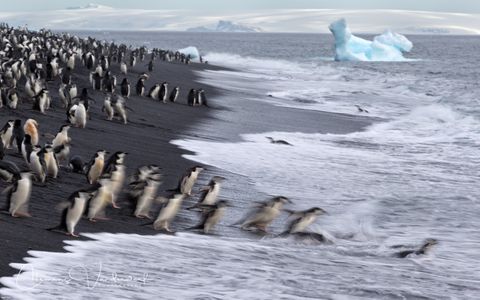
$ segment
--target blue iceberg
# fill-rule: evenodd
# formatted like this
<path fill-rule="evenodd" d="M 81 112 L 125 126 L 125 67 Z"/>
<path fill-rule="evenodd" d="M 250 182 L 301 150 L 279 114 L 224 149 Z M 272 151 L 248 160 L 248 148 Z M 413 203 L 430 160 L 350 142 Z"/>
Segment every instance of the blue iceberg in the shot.
<path fill-rule="evenodd" d="M 190 46 L 185 48 L 177 50 L 179 52 L 187 56 L 190 55 L 191 60 L 194 61 L 198 61 L 200 60 L 200 56 L 199 52 L 197 48 L 193 46 Z"/>
<path fill-rule="evenodd" d="M 355 36 L 350 32 L 345 19 L 340 19 L 330 24 L 329 28 L 335 39 L 335 61 L 402 61 L 406 60 L 403 55 L 404 52 L 408 52 L 412 49 L 413 45 L 406 37 L 400 34 L 394 33 L 388 30 L 382 34 L 377 36 L 371 41 L 366 40 Z"/>

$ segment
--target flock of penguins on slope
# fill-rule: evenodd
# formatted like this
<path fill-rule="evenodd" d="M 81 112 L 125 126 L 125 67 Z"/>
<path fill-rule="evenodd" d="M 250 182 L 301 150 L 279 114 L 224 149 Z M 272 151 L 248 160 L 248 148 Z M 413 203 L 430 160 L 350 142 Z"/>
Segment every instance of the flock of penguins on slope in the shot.
<path fill-rule="evenodd" d="M 48 30 L 30 31 L 25 28 L 13 28 L 0 23 L 0 39 L 1 80 L 0 106 L 15 110 L 21 98 L 16 89 L 23 84 L 24 93 L 29 97 L 34 109 L 46 114 L 52 101 L 48 88 L 48 82 L 61 81 L 58 93 L 69 124 L 63 125 L 55 136 L 51 135 L 51 142 L 41 146 L 37 120 L 29 119 L 22 123 L 21 119 L 9 120 L 0 131 L 0 178 L 10 184 L 3 192 L 7 197 L 5 211 L 13 217 L 30 217 L 28 208 L 33 183 L 43 185 L 47 178 L 56 179 L 61 166 L 72 172 L 85 174 L 89 187 L 73 192 L 66 201 L 59 204 L 58 209 L 62 212 L 60 225 L 47 230 L 64 232 L 68 235 L 76 236 L 75 227 L 84 217 L 93 222 L 106 219 L 106 206 L 119 207 L 118 200 L 120 193 L 126 192 L 129 205 L 134 217 L 150 219 L 154 222 L 147 224 L 164 233 L 173 233 L 169 226 L 181 208 L 183 200 L 192 195 L 192 191 L 203 168 L 199 166 L 192 167 L 181 177 L 178 185 L 168 197 L 156 196 L 162 180 L 159 166 L 153 165 L 139 167 L 133 175 L 127 177 L 124 163 L 127 153 L 118 151 L 107 157 L 109 153 L 104 150 L 98 150 L 87 164 L 78 156 L 70 157 L 71 143 L 69 132 L 70 127 L 85 128 L 89 115 L 89 108 L 93 100 L 85 87 L 78 95 L 77 86 L 72 81 L 72 75 L 79 60 L 90 72 L 90 80 L 93 90 L 101 90 L 106 94 L 102 110 L 108 120 L 118 119 L 127 124 L 127 100 L 131 92 L 129 80 L 125 77 L 120 84 L 120 94 L 117 94 L 117 80 L 110 67 L 112 60 L 119 63 L 121 74 L 126 75 L 128 68 L 149 57 L 148 72 L 153 70 L 155 60 L 176 61 L 189 64 L 191 57 L 182 53 L 158 49 L 148 51 L 146 47 L 135 48 L 98 41 L 90 37 L 84 39 L 66 34 L 55 34 Z M 253 210 L 237 223 L 242 229 L 266 233 L 269 225 L 284 212 L 290 214 L 289 222 L 284 232 L 278 236 L 292 236 L 311 239 L 321 242 L 331 242 L 322 234 L 308 231 L 308 227 L 321 215 L 326 213 L 323 209 L 316 207 L 303 211 L 292 211 L 283 208 L 290 201 L 287 197 L 278 196 L 263 202 L 256 202 Z M 217 225 L 230 205 L 227 201 L 218 199 L 223 178 L 215 175 L 206 187 L 202 189 L 198 203 L 186 209 L 198 211 L 200 218 L 199 225 L 187 229 L 200 231 L 207 234 Z M 169 101 L 176 103 L 180 89 L 176 86 L 168 95 L 168 82 L 153 85 L 147 96 L 165 103 Z M 190 89 L 186 102 L 191 106 L 208 106 L 204 89 Z M 15 151 L 22 156 L 29 170 L 23 171 L 14 163 L 3 159 L 7 151 Z M 437 241 L 429 238 L 419 249 L 401 251 L 396 256 L 405 257 L 411 254 L 425 254 Z M 147 72 L 139 76 L 135 89 L 136 95 L 145 96 L 145 82 L 149 77 Z M 152 219 L 151 211 L 154 204 L 162 204 L 156 218 Z M 291 145 L 286 142 L 269 138 L 272 143 Z M 125 191 L 125 182 L 129 188 Z"/>

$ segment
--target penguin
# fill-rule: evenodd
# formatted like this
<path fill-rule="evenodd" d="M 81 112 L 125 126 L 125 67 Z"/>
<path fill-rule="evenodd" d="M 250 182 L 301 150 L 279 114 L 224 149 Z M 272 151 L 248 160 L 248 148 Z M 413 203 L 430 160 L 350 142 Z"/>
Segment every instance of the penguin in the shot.
<path fill-rule="evenodd" d="M 93 157 L 86 167 L 86 172 L 87 180 L 89 184 L 95 184 L 102 174 L 104 166 L 105 160 L 105 155 L 109 153 L 104 150 L 98 150 Z"/>
<path fill-rule="evenodd" d="M 17 165 L 15 163 L 8 161 L 0 161 L 0 179 L 8 183 L 10 183 L 16 180 L 20 179 L 21 172 Z"/>
<path fill-rule="evenodd" d="M 358 105 L 354 105 L 356 106 L 359 113 L 369 113 L 369 111 L 363 108 Z"/>
<path fill-rule="evenodd" d="M 50 104 L 49 97 L 49 93 L 47 89 L 42 89 L 38 94 L 33 97 L 34 98 L 33 109 L 36 110 L 40 111 L 43 114 L 45 114 L 45 111 L 49 108 Z"/>
<path fill-rule="evenodd" d="M 102 79 L 103 79 L 101 75 L 96 72 L 92 74 L 92 86 L 93 90 L 101 90 Z"/>
<path fill-rule="evenodd" d="M 10 144 L 11 145 L 15 143 L 15 146 L 17 147 L 17 151 L 20 155 L 21 153 L 21 147 L 24 137 L 25 134 L 23 129 L 22 126 L 22 122 L 20 119 L 16 119 L 14 122 L 13 130 L 11 139 Z"/>
<path fill-rule="evenodd" d="M 71 104 L 74 98 L 76 98 L 78 94 L 78 90 L 76 85 L 74 84 L 70 85 L 69 84 L 67 91 L 68 89 L 68 95 L 69 99 L 68 103 L 70 103 Z"/>
<path fill-rule="evenodd" d="M 323 214 L 327 214 L 326 211 L 318 207 L 314 207 L 304 211 L 297 211 L 283 210 L 288 212 L 293 218 L 291 222 L 288 225 L 285 231 L 281 235 L 295 234 L 301 232 L 305 232 L 308 226 L 315 222 L 318 216 Z"/>
<path fill-rule="evenodd" d="M 164 103 L 166 103 L 168 94 L 168 84 L 167 82 L 163 82 L 160 87 L 160 90 L 158 96 L 159 100 L 163 102 Z"/>
<path fill-rule="evenodd" d="M 87 113 L 86 108 L 83 101 L 78 102 L 80 103 L 71 106 L 68 111 L 69 122 L 78 128 L 85 128 L 87 121 Z"/>
<path fill-rule="evenodd" d="M 220 192 L 221 184 L 225 179 L 224 177 L 216 176 L 214 176 L 205 188 L 202 189 L 202 193 L 200 197 L 199 202 L 193 206 L 186 209 L 192 209 L 201 207 L 206 205 L 209 206 L 214 205 L 217 201 L 218 196 Z"/>
<path fill-rule="evenodd" d="M 53 148 L 53 150 L 54 154 L 59 166 L 62 166 L 62 163 L 68 161 L 68 159 L 70 152 L 70 148 L 69 144 L 63 144 Z"/>
<path fill-rule="evenodd" d="M 120 64 L 120 70 L 121 74 L 127 75 L 127 65 L 126 63 L 122 61 Z"/>
<path fill-rule="evenodd" d="M 45 170 L 46 176 L 52 178 L 57 178 L 58 172 L 58 164 L 54 151 L 54 149 L 51 144 L 47 144 L 44 148 L 43 153 L 44 151 Z"/>
<path fill-rule="evenodd" d="M 118 96 L 116 101 L 113 107 L 115 112 L 120 118 L 124 124 L 127 124 L 127 114 L 126 110 L 125 99 L 122 97 Z"/>
<path fill-rule="evenodd" d="M 104 219 L 105 209 L 107 205 L 112 203 L 113 197 L 112 198 L 111 182 L 109 178 L 103 177 L 98 180 L 97 187 L 96 191 L 91 199 L 88 204 L 87 212 L 87 216 L 90 221 L 95 222 L 99 219 Z"/>
<path fill-rule="evenodd" d="M 17 109 L 18 103 L 19 98 L 18 97 L 17 90 L 14 88 L 10 88 L 7 95 L 7 105 L 9 108 L 14 110 Z"/>
<path fill-rule="evenodd" d="M 146 179 L 142 190 L 135 198 L 136 202 L 135 209 L 133 215 L 137 218 L 145 218 L 150 219 L 150 210 L 153 203 L 155 199 L 158 188 L 161 183 L 161 179 L 162 177 L 160 173 L 155 173 L 150 176 Z"/>
<path fill-rule="evenodd" d="M 46 182 L 45 181 L 46 173 L 46 165 L 44 157 L 44 153 L 43 149 L 39 146 L 34 146 L 32 151 L 30 155 L 30 165 L 29 163 L 30 168 L 34 175 L 36 180 L 42 183 Z"/>
<path fill-rule="evenodd" d="M 196 99 L 197 93 L 197 91 L 196 90 L 192 88 L 189 92 L 187 98 L 187 104 L 190 106 L 195 106 L 197 101 Z"/>
<path fill-rule="evenodd" d="M 7 205 L 6 209 L 11 216 L 16 217 L 30 217 L 28 210 L 28 206 L 31 194 L 32 185 L 31 176 L 32 174 L 29 172 L 22 172 L 19 179 L 15 180 L 11 185 L 4 190 L 4 193 L 7 193 Z"/>
<path fill-rule="evenodd" d="M 160 85 L 159 84 L 155 84 L 150 90 L 148 94 L 148 98 L 149 97 L 155 100 L 158 98 L 159 93 L 160 89 Z"/>
<path fill-rule="evenodd" d="M 65 71 L 63 73 L 61 77 L 61 82 L 66 85 L 70 85 L 72 81 L 71 76 L 71 69 L 67 67 Z"/>
<path fill-rule="evenodd" d="M 69 125 L 62 125 L 60 128 L 60 129 L 55 137 L 52 142 L 52 147 L 55 148 L 59 146 L 69 144 L 71 141 L 71 139 L 68 135 L 69 129 L 72 127 Z"/>
<path fill-rule="evenodd" d="M 61 83 L 59 87 L 58 93 L 60 98 L 62 102 L 62 106 L 65 108 L 66 108 L 71 104 L 70 99 L 71 99 L 66 89 L 67 87 L 65 84 Z"/>
<path fill-rule="evenodd" d="M 114 114 L 114 110 L 112 104 L 111 97 L 110 95 L 106 95 L 102 109 L 102 113 L 103 111 L 106 115 L 106 119 L 110 121 L 113 120 Z"/>
<path fill-rule="evenodd" d="M 276 140 L 271 137 L 266 137 L 271 143 L 275 144 L 279 144 L 283 145 L 294 146 L 288 142 L 284 140 Z"/>
<path fill-rule="evenodd" d="M 199 105 L 203 105 L 207 107 L 209 107 L 205 93 L 206 92 L 202 89 L 199 89 L 198 91 L 197 102 Z"/>
<path fill-rule="evenodd" d="M 0 131 L 0 137 L 3 144 L 3 148 L 7 148 L 7 149 L 11 148 L 12 136 L 13 136 L 14 120 L 8 120 L 1 130 Z"/>
<path fill-rule="evenodd" d="M 185 196 L 184 194 L 175 194 L 167 199 L 162 197 L 161 200 L 164 204 L 160 211 L 158 216 L 153 224 L 154 229 L 171 233 L 170 226 L 171 223 L 179 211 Z"/>
<path fill-rule="evenodd" d="M 39 143 L 39 139 L 38 126 L 39 128 L 38 122 L 33 119 L 28 119 L 25 123 L 23 128 L 25 134 L 30 136 L 31 144 L 34 145 L 38 145 Z"/>
<path fill-rule="evenodd" d="M 177 99 L 179 94 L 179 87 L 175 87 L 170 94 L 169 98 L 170 102 L 176 102 Z"/>
<path fill-rule="evenodd" d="M 192 191 L 192 189 L 199 175 L 204 169 L 203 167 L 198 166 L 194 166 L 186 171 L 186 172 L 182 177 L 179 182 L 177 188 L 172 190 L 167 190 L 183 194 L 190 196 Z"/>
<path fill-rule="evenodd" d="M 127 78 L 124 78 L 121 84 L 121 95 L 124 97 L 129 98 L 130 94 L 130 84 Z"/>
<path fill-rule="evenodd" d="M 148 75 L 144 75 L 142 74 L 138 80 L 136 86 L 136 95 L 139 96 L 144 96 L 145 89 L 145 85 L 144 84 L 146 79 L 148 79 Z"/>
<path fill-rule="evenodd" d="M 407 250 L 396 253 L 394 256 L 398 258 L 406 258 L 411 256 L 414 255 L 420 256 L 421 255 L 426 255 L 430 252 L 433 247 L 434 246 L 438 244 L 438 241 L 436 239 L 428 238 L 430 239 L 426 239 L 424 243 L 419 249 L 415 250 Z"/>
<path fill-rule="evenodd" d="M 72 172 L 77 173 L 84 174 L 85 172 L 85 164 L 83 160 L 80 156 L 75 156 L 71 158 L 69 162 L 69 166 Z"/>
<path fill-rule="evenodd" d="M 242 222 L 241 229 L 248 230 L 253 227 L 263 232 L 267 233 L 267 228 L 280 214 L 283 207 L 286 203 L 290 203 L 290 201 L 287 197 L 279 196 L 273 198 L 268 201 L 258 203 L 254 212 L 251 216 L 247 216 L 246 220 Z"/>
<path fill-rule="evenodd" d="M 210 233 L 210 232 L 218 223 L 224 215 L 227 207 L 230 206 L 226 200 L 219 200 L 216 204 L 212 205 L 208 205 L 202 206 L 204 212 L 201 220 L 199 224 L 195 226 L 187 229 L 190 230 L 202 230 L 206 234 Z"/>
<path fill-rule="evenodd" d="M 30 157 L 31 153 L 33 150 L 33 146 L 31 142 L 31 138 L 30 135 L 26 134 L 25 133 L 21 148 L 22 155 L 26 163 L 29 164 L 30 162 Z"/>
<path fill-rule="evenodd" d="M 148 71 L 151 72 L 152 72 L 154 67 L 154 63 L 153 60 L 150 60 L 148 64 Z"/>
<path fill-rule="evenodd" d="M 103 174 L 109 174 L 111 182 L 112 200 L 112 204 L 114 208 L 119 208 L 116 203 L 116 200 L 123 186 L 126 176 L 126 168 L 124 164 L 124 159 L 128 153 L 119 151 L 112 155 L 107 162 L 104 167 Z"/>
<path fill-rule="evenodd" d="M 79 237 L 75 232 L 75 228 L 78 223 L 83 215 L 84 214 L 87 202 L 91 197 L 91 193 L 84 190 L 80 190 L 73 193 L 68 198 L 67 202 L 61 203 L 60 207 L 63 208 L 62 212 L 61 221 L 59 225 L 52 228 L 46 229 L 50 231 L 57 230 L 63 230 L 66 234 L 75 237 Z"/>

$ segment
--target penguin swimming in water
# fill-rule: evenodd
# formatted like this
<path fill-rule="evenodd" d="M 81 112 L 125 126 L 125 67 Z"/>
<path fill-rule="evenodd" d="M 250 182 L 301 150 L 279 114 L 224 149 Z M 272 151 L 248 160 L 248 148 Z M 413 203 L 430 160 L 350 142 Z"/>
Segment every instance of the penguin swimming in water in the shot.
<path fill-rule="evenodd" d="M 195 226 L 187 229 L 190 230 L 202 230 L 206 234 L 210 233 L 210 232 L 219 222 L 224 215 L 226 210 L 228 206 L 230 206 L 226 200 L 219 200 L 216 204 L 212 205 L 205 205 L 201 206 L 203 211 L 202 218 L 199 224 Z"/>
<path fill-rule="evenodd" d="M 221 184 L 225 179 L 224 177 L 218 176 L 214 176 L 205 188 L 202 189 L 202 193 L 200 197 L 199 202 L 193 206 L 186 209 L 192 209 L 199 208 L 206 205 L 214 205 L 217 201 L 218 196 L 220 192 Z"/>
<path fill-rule="evenodd" d="M 271 143 L 276 144 L 286 145 L 293 146 L 293 145 L 284 140 L 276 140 L 271 137 L 265 137 L 269 140 L 270 140 Z"/>
<path fill-rule="evenodd" d="M 194 185 L 199 175 L 199 174 L 205 169 L 199 166 L 195 166 L 187 170 L 180 180 L 177 188 L 172 190 L 167 190 L 170 191 L 175 192 L 183 194 L 190 196 Z"/>
<path fill-rule="evenodd" d="M 323 214 L 327 214 L 327 212 L 321 208 L 317 207 L 314 207 L 304 211 L 299 211 L 283 210 L 288 212 L 293 219 L 288 225 L 286 231 L 282 234 L 294 234 L 300 232 L 304 232 L 307 228 L 309 226 L 314 223 L 318 216 Z"/>
<path fill-rule="evenodd" d="M 69 144 L 71 141 L 71 139 L 68 135 L 69 129 L 72 127 L 69 125 L 62 125 L 60 128 L 60 129 L 55 137 L 52 142 L 52 147 L 55 148 L 59 146 Z"/>
<path fill-rule="evenodd" d="M 104 150 L 98 150 L 93 157 L 86 167 L 86 170 L 87 180 L 89 184 L 95 184 L 102 174 L 104 167 L 105 159 L 105 155 L 109 153 Z"/>
<path fill-rule="evenodd" d="M 16 217 L 30 217 L 28 210 L 28 206 L 31 194 L 32 183 L 31 178 L 32 173 L 28 172 L 22 172 L 19 179 L 15 180 L 13 184 L 8 187 L 4 190 L 4 193 L 7 193 L 7 205 L 6 209 L 11 216 Z"/>
<path fill-rule="evenodd" d="M 39 143 L 38 123 L 38 122 L 33 119 L 29 119 L 25 122 L 24 127 L 24 131 L 25 135 L 29 135 L 32 145 L 38 145 Z"/>
<path fill-rule="evenodd" d="M 358 105 L 354 105 L 356 106 L 359 113 L 369 113 L 369 111 L 363 108 Z"/>
<path fill-rule="evenodd" d="M 251 216 L 247 216 L 246 221 L 240 221 L 242 229 L 247 230 L 253 227 L 263 232 L 267 232 L 267 227 L 279 216 L 284 205 L 292 202 L 287 198 L 282 196 L 278 196 L 273 198 L 268 201 L 258 203 L 254 212 Z"/>
<path fill-rule="evenodd" d="M 171 102 L 175 103 L 178 97 L 179 93 L 179 87 L 175 87 L 170 94 L 169 98 L 170 102 Z"/>
<path fill-rule="evenodd" d="M 407 250 L 396 253 L 394 256 L 400 258 L 406 258 L 413 255 L 426 255 L 430 252 L 433 247 L 434 246 L 438 244 L 438 241 L 435 239 L 428 238 L 430 239 L 426 239 L 424 243 L 419 249 L 415 250 Z"/>
<path fill-rule="evenodd" d="M 154 222 L 153 221 L 153 226 L 155 230 L 164 231 L 169 233 L 173 233 L 170 229 L 170 225 L 173 220 L 176 216 L 180 208 L 185 197 L 185 194 L 175 194 L 168 198 L 162 198 L 161 200 L 164 204 L 160 211 L 158 216 Z"/>
<path fill-rule="evenodd" d="M 57 230 L 61 230 L 63 231 L 68 235 L 75 237 L 79 237 L 75 232 L 75 228 L 78 223 L 83 215 L 85 211 L 87 202 L 92 196 L 90 192 L 84 190 L 80 190 L 73 193 L 69 196 L 68 200 L 59 206 L 64 209 L 62 211 L 61 221 L 59 225 L 55 227 L 46 229 L 50 231 Z"/>

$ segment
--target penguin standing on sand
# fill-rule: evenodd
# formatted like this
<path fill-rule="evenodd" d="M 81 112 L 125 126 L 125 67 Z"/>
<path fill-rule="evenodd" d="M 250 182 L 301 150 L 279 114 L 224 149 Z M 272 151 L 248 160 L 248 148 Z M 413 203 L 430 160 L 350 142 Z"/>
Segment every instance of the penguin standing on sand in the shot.
<path fill-rule="evenodd" d="M 99 178 L 102 174 L 104 166 L 105 160 L 105 156 L 108 152 L 104 150 L 98 150 L 88 164 L 86 168 L 86 172 L 87 180 L 89 184 L 93 184 L 96 183 Z"/>
<path fill-rule="evenodd" d="M 170 190 L 168 191 L 171 191 L 183 194 L 190 196 L 194 185 L 196 182 L 199 175 L 199 174 L 205 169 L 199 166 L 194 166 L 186 171 L 186 173 L 182 176 L 176 189 Z"/>
<path fill-rule="evenodd" d="M 175 194 L 168 198 L 161 198 L 161 200 L 164 204 L 160 211 L 158 216 L 153 224 L 154 229 L 167 232 L 172 232 L 170 229 L 170 225 L 180 209 L 185 196 L 184 194 Z"/>
<path fill-rule="evenodd" d="M 171 102 L 175 103 L 178 97 L 179 93 L 179 87 L 175 87 L 170 94 L 169 98 L 170 102 Z"/>
<path fill-rule="evenodd" d="M 69 161 L 69 166 L 71 171 L 75 173 L 85 174 L 85 164 L 83 160 L 80 156 L 73 156 Z"/>
<path fill-rule="evenodd" d="M 154 65 L 153 59 L 149 61 L 148 66 L 148 71 L 151 72 L 153 71 Z"/>
<path fill-rule="evenodd" d="M 241 228 L 245 230 L 248 230 L 253 227 L 260 231 L 267 232 L 267 228 L 280 214 L 282 209 L 285 204 L 291 202 L 288 198 L 280 196 L 279 197 L 275 197 L 265 202 L 260 202 L 256 207 L 256 209 L 252 215 L 247 217 L 245 221 L 239 221 L 242 223 Z"/>
<path fill-rule="evenodd" d="M 10 88 L 7 94 L 7 106 L 11 109 L 16 109 L 18 105 L 18 101 L 19 99 L 18 94 L 16 88 Z"/>
<path fill-rule="evenodd" d="M 160 88 L 160 84 L 156 84 L 149 90 L 148 97 L 149 97 L 155 100 L 157 99 L 159 94 Z"/>
<path fill-rule="evenodd" d="M 95 72 L 92 76 L 92 84 L 93 90 L 101 90 L 102 82 L 102 76 Z"/>
<path fill-rule="evenodd" d="M 130 94 L 130 84 L 127 78 L 124 78 L 121 84 L 121 95 L 124 97 L 129 98 Z"/>
<path fill-rule="evenodd" d="M 168 84 L 167 82 L 163 82 L 160 87 L 160 90 L 158 96 L 160 101 L 163 101 L 161 102 L 166 103 L 168 94 Z"/>
<path fill-rule="evenodd" d="M 122 61 L 120 64 L 120 70 L 121 74 L 127 75 L 127 65 L 126 63 Z"/>
<path fill-rule="evenodd" d="M 189 92 L 187 98 L 187 104 L 190 106 L 195 106 L 197 101 L 196 99 L 197 97 L 197 92 L 196 90 L 192 88 Z"/>
<path fill-rule="evenodd" d="M 70 143 L 71 142 L 71 138 L 68 135 L 69 129 L 72 127 L 69 125 L 62 125 L 59 131 L 55 137 L 52 142 L 52 146 L 53 148 L 57 147 L 61 145 L 65 145 Z"/>
<path fill-rule="evenodd" d="M 109 178 L 102 177 L 98 180 L 97 189 L 88 204 L 88 209 L 87 216 L 90 221 L 94 222 L 99 219 L 105 219 L 104 217 L 105 213 L 105 209 L 108 204 L 112 204 L 113 198 L 111 187 L 111 182 Z"/>
<path fill-rule="evenodd" d="M 124 98 L 120 96 L 118 96 L 116 101 L 113 107 L 116 114 L 120 117 L 121 121 L 125 124 L 127 124 L 127 114 L 126 109 L 127 109 L 126 105 L 125 101 L 126 102 Z"/>
<path fill-rule="evenodd" d="M 19 179 L 14 181 L 14 183 L 5 189 L 4 193 L 7 193 L 7 205 L 6 209 L 12 217 L 30 217 L 28 210 L 28 205 L 30 198 L 32 185 L 31 176 L 31 172 L 22 172 Z"/>
<path fill-rule="evenodd" d="M 110 121 L 113 120 L 114 114 L 114 110 L 112 104 L 111 97 L 110 95 L 106 95 L 102 109 L 102 113 L 103 111 L 106 115 L 106 119 Z"/>
<path fill-rule="evenodd" d="M 26 134 L 25 133 L 24 139 L 22 143 L 21 149 L 22 155 L 26 163 L 29 164 L 30 160 L 30 155 L 33 150 L 33 146 L 31 142 L 31 138 L 30 135 Z"/>
<path fill-rule="evenodd" d="M 144 96 L 145 90 L 145 80 L 148 79 L 148 76 L 140 76 L 140 77 L 137 82 L 136 87 L 136 92 L 137 96 Z"/>
<path fill-rule="evenodd" d="M 81 190 L 73 193 L 69 196 L 68 200 L 59 206 L 64 209 L 62 211 L 61 221 L 59 225 L 55 227 L 48 229 L 49 231 L 56 230 L 60 230 L 65 231 L 66 234 L 75 237 L 79 237 L 75 233 L 75 228 L 78 223 L 83 215 L 84 214 L 87 202 L 91 197 L 91 193 Z"/>
<path fill-rule="evenodd" d="M 70 148 L 69 144 L 63 144 L 53 148 L 53 150 L 54 154 L 59 166 L 63 166 L 63 162 L 67 162 L 70 154 Z"/>
<path fill-rule="evenodd" d="M 30 168 L 34 175 L 37 181 L 43 183 L 45 182 L 46 172 L 46 166 L 44 156 L 44 150 L 39 146 L 33 146 L 33 150 L 30 155 L 30 165 L 29 163 Z"/>
<path fill-rule="evenodd" d="M 25 135 L 29 135 L 31 139 L 30 138 L 32 146 L 33 145 L 37 145 L 39 144 L 39 140 L 38 125 L 37 121 L 36 121 L 32 119 L 29 119 L 25 122 L 24 127 L 24 131 Z"/>
<path fill-rule="evenodd" d="M 11 148 L 11 144 L 12 140 L 14 125 L 15 120 L 10 120 L 8 121 L 7 121 L 3 128 L 0 131 L 0 137 L 4 148 Z"/>
<path fill-rule="evenodd" d="M 218 196 L 220 192 L 221 184 L 225 179 L 225 178 L 218 176 L 214 176 L 208 184 L 207 186 L 202 189 L 202 193 L 201 195 L 198 203 L 187 209 L 192 209 L 201 207 L 202 206 L 209 206 L 214 205 L 217 201 Z"/>
<path fill-rule="evenodd" d="M 111 182 L 112 202 L 113 207 L 118 208 L 116 204 L 116 200 L 123 186 L 126 176 L 126 168 L 124 164 L 124 160 L 128 153 L 119 151 L 113 154 L 108 160 L 105 164 L 102 174 L 109 174 Z"/>
<path fill-rule="evenodd" d="M 203 105 L 207 107 L 209 107 L 205 93 L 206 92 L 202 89 L 199 89 L 198 92 L 197 101 L 198 105 Z"/>
<path fill-rule="evenodd" d="M 229 205 L 226 200 L 219 200 L 216 204 L 212 205 L 205 205 L 201 207 L 203 211 L 202 219 L 199 224 L 195 226 L 187 229 L 190 230 L 202 230 L 207 235 L 218 223 L 224 215 L 226 210 Z"/>
<path fill-rule="evenodd" d="M 15 143 L 15 145 L 19 154 L 21 153 L 21 146 L 25 135 L 24 131 L 22 127 L 22 122 L 20 119 L 16 119 L 14 122 L 13 130 L 11 139 L 10 143 L 11 145 Z"/>
<path fill-rule="evenodd" d="M 58 172 L 58 163 L 52 145 L 46 145 L 43 151 L 44 155 L 45 167 L 45 172 L 47 177 L 53 178 L 57 178 Z"/>

